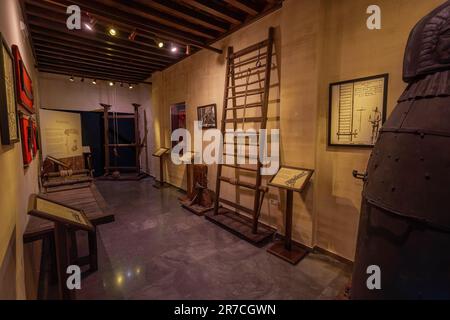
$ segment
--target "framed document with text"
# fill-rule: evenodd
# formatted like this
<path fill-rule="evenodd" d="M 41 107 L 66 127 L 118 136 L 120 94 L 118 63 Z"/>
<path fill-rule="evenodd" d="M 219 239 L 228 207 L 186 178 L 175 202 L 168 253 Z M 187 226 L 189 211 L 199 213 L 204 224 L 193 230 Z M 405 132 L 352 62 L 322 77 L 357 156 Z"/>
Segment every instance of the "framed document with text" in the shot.
<path fill-rule="evenodd" d="M 87 231 L 95 231 L 93 226 L 83 211 L 73 207 L 46 198 L 41 196 L 35 195 L 33 198 L 32 208 L 29 213 L 29 215 L 35 216 L 55 222 L 66 224 L 79 229 Z"/>
<path fill-rule="evenodd" d="M 389 74 L 375 76 L 330 84 L 329 126 L 328 139 L 329 146 L 373 147 L 377 140 L 382 126 L 386 119 L 387 99 L 388 84 Z"/>
<path fill-rule="evenodd" d="M 279 170 L 277 174 L 270 180 L 269 185 L 271 186 L 298 192 L 302 192 L 310 180 L 315 170 L 282 166 Z"/>
<path fill-rule="evenodd" d="M 1 141 L 3 145 L 11 145 L 20 141 L 17 109 L 15 90 L 14 62 L 12 54 L 6 42 L 1 33 L 0 34 L 0 40 L 1 44 L 0 53 L 0 119 Z"/>
<path fill-rule="evenodd" d="M 161 157 L 169 151 L 169 149 L 167 148 L 161 148 L 157 150 L 153 155 L 155 157 Z"/>

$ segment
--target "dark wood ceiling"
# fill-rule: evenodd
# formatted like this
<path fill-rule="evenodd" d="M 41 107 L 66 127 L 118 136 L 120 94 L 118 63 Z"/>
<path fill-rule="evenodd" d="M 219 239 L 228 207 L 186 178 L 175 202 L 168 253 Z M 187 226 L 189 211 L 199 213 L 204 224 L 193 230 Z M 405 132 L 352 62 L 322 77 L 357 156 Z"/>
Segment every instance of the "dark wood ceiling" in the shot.
<path fill-rule="evenodd" d="M 188 47 L 190 55 L 204 48 L 221 54 L 221 49 L 214 48 L 211 44 L 243 26 L 280 7 L 283 0 L 20 0 L 30 35 L 38 69 L 43 72 L 132 83 L 144 82 L 153 72 L 162 70 L 186 57 Z M 69 5 L 77 5 L 81 8 L 82 30 L 69 30 L 66 25 L 67 15 L 66 10 Z M 95 22 L 93 30 L 87 30 L 84 23 Z M 112 27 L 118 32 L 116 36 L 110 36 L 107 31 Z M 162 48 L 157 47 L 160 40 L 166 45 Z M 177 46 L 178 52 L 171 52 L 172 46 Z"/>

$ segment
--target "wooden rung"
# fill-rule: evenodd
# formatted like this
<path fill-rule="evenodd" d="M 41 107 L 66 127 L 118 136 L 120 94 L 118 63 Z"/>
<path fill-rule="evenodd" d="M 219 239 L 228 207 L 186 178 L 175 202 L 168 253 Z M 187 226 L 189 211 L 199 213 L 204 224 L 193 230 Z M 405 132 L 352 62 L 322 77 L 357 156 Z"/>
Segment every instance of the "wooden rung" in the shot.
<path fill-rule="evenodd" d="M 226 118 L 225 123 L 256 123 L 264 121 L 262 117 L 247 117 L 249 118 L 231 119 L 227 119 Z"/>
<path fill-rule="evenodd" d="M 242 158 L 251 159 L 257 160 L 258 158 L 258 156 L 242 155 L 240 155 L 236 153 L 237 154 L 231 154 L 225 153 L 222 155 L 227 156 L 238 158 Z"/>
<path fill-rule="evenodd" d="M 232 66 L 233 68 L 237 68 L 250 64 L 259 60 L 263 60 L 266 59 L 267 55 L 267 52 L 264 52 L 259 55 L 243 60 L 236 63 L 233 63 Z"/>
<path fill-rule="evenodd" d="M 230 72 L 230 76 L 235 76 L 243 74 L 248 74 L 255 70 L 266 68 L 266 66 L 264 63 L 263 65 L 251 68 L 247 68 L 247 70 L 240 71 L 236 72 L 232 71 Z"/>
<path fill-rule="evenodd" d="M 268 40 L 265 40 L 256 44 L 231 54 L 230 59 L 236 59 L 240 57 L 248 54 L 252 52 L 268 46 L 269 42 Z"/>
<path fill-rule="evenodd" d="M 226 111 L 232 110 L 236 110 L 250 108 L 255 108 L 262 107 L 262 103 L 251 103 L 253 104 L 249 104 L 245 106 L 246 105 L 241 105 L 234 107 L 226 108 Z"/>
<path fill-rule="evenodd" d="M 261 71 L 254 72 L 246 75 L 235 77 L 234 80 L 244 79 L 245 78 L 249 77 L 249 78 L 253 76 L 258 76 L 256 75 L 264 73 L 267 71 L 265 70 L 259 70 Z M 265 80 L 266 79 L 261 79 L 261 81 Z"/>
<path fill-rule="evenodd" d="M 257 172 L 257 169 L 252 168 L 242 167 L 237 165 L 223 164 L 223 166 L 236 169 L 238 170 L 242 170 L 252 172 Z"/>
<path fill-rule="evenodd" d="M 260 83 L 260 81 L 261 83 L 263 79 L 264 80 L 263 78 L 262 80 L 258 80 L 250 82 L 245 84 L 241 84 L 233 86 L 229 86 L 228 89 L 238 88 L 243 87 L 249 86 Z"/>
<path fill-rule="evenodd" d="M 246 182 L 238 181 L 240 180 L 233 179 L 226 177 L 222 176 L 218 179 L 220 179 L 220 181 L 225 182 L 232 185 L 243 187 L 253 190 L 256 190 L 257 188 L 258 187 L 254 184 Z M 268 191 L 268 187 L 260 186 L 259 189 L 260 190 L 264 192 L 266 192 Z"/>
<path fill-rule="evenodd" d="M 264 89 L 257 89 L 253 90 L 249 90 L 246 92 L 237 92 L 235 96 L 228 97 L 227 99 L 232 99 L 243 98 L 249 96 L 257 95 L 262 94 L 264 93 Z"/>

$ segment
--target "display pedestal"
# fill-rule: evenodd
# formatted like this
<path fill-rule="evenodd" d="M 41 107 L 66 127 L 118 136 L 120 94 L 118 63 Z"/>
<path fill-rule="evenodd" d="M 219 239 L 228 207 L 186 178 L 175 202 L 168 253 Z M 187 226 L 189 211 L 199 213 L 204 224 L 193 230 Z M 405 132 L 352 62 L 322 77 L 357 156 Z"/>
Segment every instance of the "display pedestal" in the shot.
<path fill-rule="evenodd" d="M 162 148 L 153 154 L 153 156 L 159 158 L 160 164 L 160 180 L 155 182 L 156 183 L 152 186 L 158 189 L 161 189 L 167 187 L 167 186 L 164 181 L 164 155 L 170 150 L 166 148 Z"/>
<path fill-rule="evenodd" d="M 267 251 L 272 254 L 273 254 L 294 265 L 298 264 L 308 253 L 307 251 L 292 244 L 292 227 L 293 205 L 293 190 L 287 190 L 286 215 L 286 219 L 285 224 L 286 228 L 285 235 L 285 241 L 278 241 L 271 247 Z"/>
<path fill-rule="evenodd" d="M 271 186 L 286 190 L 286 203 L 285 226 L 285 234 L 284 241 L 278 241 L 266 251 L 294 265 L 298 264 L 308 253 L 308 251 L 293 244 L 292 238 L 293 214 L 293 198 L 294 192 L 302 193 L 309 182 L 314 171 L 309 169 L 296 168 L 284 166 L 278 172 L 269 183 Z"/>

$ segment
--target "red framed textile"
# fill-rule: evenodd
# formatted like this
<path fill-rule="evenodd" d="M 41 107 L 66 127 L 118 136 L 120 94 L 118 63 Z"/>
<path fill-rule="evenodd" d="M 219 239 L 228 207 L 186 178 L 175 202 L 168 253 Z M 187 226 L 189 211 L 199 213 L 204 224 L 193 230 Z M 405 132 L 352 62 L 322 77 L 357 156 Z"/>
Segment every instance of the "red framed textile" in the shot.
<path fill-rule="evenodd" d="M 19 121 L 20 125 L 20 129 L 22 140 L 23 161 L 25 167 L 29 166 L 37 154 L 38 149 L 37 138 L 37 126 L 35 121 L 31 117 L 24 114 L 20 112 L 20 117 Z"/>
<path fill-rule="evenodd" d="M 34 100 L 32 82 L 31 78 L 24 64 L 24 62 L 16 45 L 12 45 L 12 52 L 14 57 L 14 61 L 15 65 L 14 68 L 16 76 L 16 90 L 17 100 L 20 106 L 24 108 L 29 112 L 33 114 L 35 113 L 34 104 Z"/>

